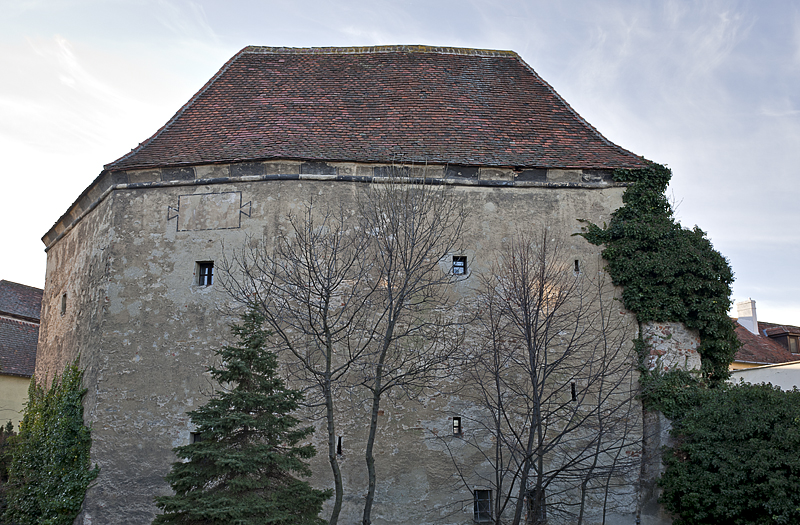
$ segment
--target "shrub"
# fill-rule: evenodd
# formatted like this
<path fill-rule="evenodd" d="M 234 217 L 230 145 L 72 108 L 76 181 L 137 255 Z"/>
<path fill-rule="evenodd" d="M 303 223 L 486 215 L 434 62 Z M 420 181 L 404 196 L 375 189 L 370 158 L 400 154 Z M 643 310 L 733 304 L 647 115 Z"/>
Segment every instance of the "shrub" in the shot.
<path fill-rule="evenodd" d="M 783 392 L 776 387 L 761 384 L 695 390 L 696 400 L 676 423 L 672 432 L 678 442 L 673 450 L 665 450 L 666 471 L 659 482 L 664 491 L 661 501 L 675 517 L 674 525 L 728 525 L 793 524 L 800 523 L 800 432 L 800 391 Z"/>
<path fill-rule="evenodd" d="M 7 509 L 4 515 L 6 520 L 21 525 L 71 525 L 81 508 L 88 486 L 98 475 L 99 467 L 91 467 L 89 454 L 91 446 L 90 430 L 84 425 L 82 400 L 87 390 L 82 386 L 82 371 L 78 368 L 77 361 L 66 369 L 61 377 L 56 376 L 48 390 L 32 379 L 29 388 L 29 398 L 18 435 L 14 440 L 9 475 Z"/>

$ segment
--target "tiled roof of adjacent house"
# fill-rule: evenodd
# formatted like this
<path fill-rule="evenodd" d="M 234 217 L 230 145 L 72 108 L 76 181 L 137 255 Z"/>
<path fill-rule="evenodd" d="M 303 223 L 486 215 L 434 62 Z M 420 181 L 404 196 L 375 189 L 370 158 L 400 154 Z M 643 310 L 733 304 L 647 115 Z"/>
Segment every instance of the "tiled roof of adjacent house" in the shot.
<path fill-rule="evenodd" d="M 800 327 L 789 325 L 785 325 L 773 323 L 762 322 L 758 322 L 759 328 L 760 331 L 768 336 L 774 336 L 786 334 L 800 335 Z"/>
<path fill-rule="evenodd" d="M 234 56 L 168 123 L 133 151 L 105 167 L 109 170 L 132 169 L 275 159 L 368 162 L 422 162 L 478 166 L 599 169 L 646 166 L 645 160 L 607 140 L 581 117 L 514 52 L 416 46 L 387 46 L 360 48 L 283 48 L 247 47 Z"/>
<path fill-rule="evenodd" d="M 37 324 L 0 317 L 0 374 L 31 377 L 34 372 L 39 328 Z"/>
<path fill-rule="evenodd" d="M 768 364 L 775 364 L 796 361 L 798 358 L 791 353 L 779 343 L 764 335 L 758 335 L 754 334 L 737 322 L 735 324 L 735 332 L 742 345 L 735 355 L 735 361 L 747 363 Z"/>
<path fill-rule="evenodd" d="M 0 280 L 0 315 L 4 314 L 15 317 L 19 317 L 39 322 L 41 305 L 43 290 L 36 288 L 4 280 Z"/>

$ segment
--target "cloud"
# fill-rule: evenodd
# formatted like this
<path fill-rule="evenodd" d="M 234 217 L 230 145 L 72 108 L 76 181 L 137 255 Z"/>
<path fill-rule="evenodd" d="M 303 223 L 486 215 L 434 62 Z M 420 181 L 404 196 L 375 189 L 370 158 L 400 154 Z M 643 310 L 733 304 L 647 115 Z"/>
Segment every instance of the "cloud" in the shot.
<path fill-rule="evenodd" d="M 12 60 L 0 61 L 6 71 L 10 71 L 15 80 L 13 84 L 4 85 L 0 95 L 3 119 L 0 125 L 0 134 L 10 134 L 31 144 L 49 143 L 54 149 L 60 147 L 68 149 L 85 146 L 94 147 L 109 141 L 104 129 L 116 118 L 132 118 L 148 111 L 148 105 L 92 72 L 92 64 L 77 55 L 71 43 L 58 34 L 49 40 L 28 40 L 26 47 L 4 46 Z"/>
<path fill-rule="evenodd" d="M 209 22 L 203 5 L 192 1 L 177 2 L 166 0 L 158 0 L 154 12 L 155 19 L 177 39 L 204 42 L 210 41 L 214 44 L 219 43 L 219 38 Z"/>

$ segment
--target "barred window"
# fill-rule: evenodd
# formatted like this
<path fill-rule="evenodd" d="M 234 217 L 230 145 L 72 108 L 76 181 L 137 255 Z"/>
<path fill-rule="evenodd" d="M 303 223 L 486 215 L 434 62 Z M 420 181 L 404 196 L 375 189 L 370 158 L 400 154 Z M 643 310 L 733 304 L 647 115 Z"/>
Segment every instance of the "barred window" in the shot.
<path fill-rule="evenodd" d="M 467 271 L 467 256 L 453 256 L 452 269 L 452 273 L 455 275 L 466 275 Z"/>
<path fill-rule="evenodd" d="M 200 286 L 210 286 L 213 282 L 213 271 L 214 265 L 213 261 L 205 261 L 197 263 L 197 270 L 198 280 L 197 284 Z"/>
<path fill-rule="evenodd" d="M 492 518 L 492 511 L 491 490 L 474 490 L 474 521 L 480 523 L 487 522 L 491 522 Z"/>

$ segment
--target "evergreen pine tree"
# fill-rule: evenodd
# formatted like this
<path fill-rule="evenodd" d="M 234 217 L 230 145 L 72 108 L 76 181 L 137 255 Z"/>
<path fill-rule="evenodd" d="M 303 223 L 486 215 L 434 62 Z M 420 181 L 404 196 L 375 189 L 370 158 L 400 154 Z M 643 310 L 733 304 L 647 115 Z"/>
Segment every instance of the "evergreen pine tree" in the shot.
<path fill-rule="evenodd" d="M 268 334 L 262 327 L 263 317 L 253 310 L 242 316 L 243 322 L 231 328 L 240 343 L 235 346 L 226 346 L 216 353 L 222 364 L 209 370 L 213 378 L 230 389 L 218 391 L 208 403 L 189 414 L 198 431 L 200 439 L 193 443 L 173 449 L 181 461 L 174 463 L 166 479 L 175 492 L 173 496 L 156 497 L 156 505 L 165 512 L 154 520 L 153 524 L 237 524 L 314 525 L 325 523 L 317 516 L 331 492 L 313 489 L 306 481 L 296 479 L 293 474 L 310 476 L 310 470 L 304 461 L 314 456 L 316 452 L 312 445 L 296 445 L 313 433 L 313 427 L 297 428 L 299 421 L 291 415 L 302 399 L 301 391 L 288 389 L 277 373 L 277 357 L 264 347 Z"/>

